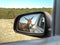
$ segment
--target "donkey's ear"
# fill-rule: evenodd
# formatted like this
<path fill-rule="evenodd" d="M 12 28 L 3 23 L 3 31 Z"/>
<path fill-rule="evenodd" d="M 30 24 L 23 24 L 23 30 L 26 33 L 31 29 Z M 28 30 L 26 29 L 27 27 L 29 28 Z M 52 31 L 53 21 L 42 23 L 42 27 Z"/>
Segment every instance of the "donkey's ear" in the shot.
<path fill-rule="evenodd" d="M 24 17 L 27 21 L 28 19 Z"/>
<path fill-rule="evenodd" d="M 33 19 L 34 15 L 33 17 L 30 19 Z"/>

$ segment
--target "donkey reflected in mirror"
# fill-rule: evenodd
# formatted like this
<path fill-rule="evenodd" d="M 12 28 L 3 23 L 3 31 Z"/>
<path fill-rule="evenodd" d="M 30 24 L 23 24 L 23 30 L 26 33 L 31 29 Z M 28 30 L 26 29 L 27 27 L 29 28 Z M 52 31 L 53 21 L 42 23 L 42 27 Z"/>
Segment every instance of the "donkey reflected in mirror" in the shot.
<path fill-rule="evenodd" d="M 20 23 L 19 21 L 19 26 L 17 27 L 21 30 L 30 32 L 30 29 L 36 24 L 32 24 L 32 21 L 33 17 L 28 19 L 24 17 L 27 22 L 26 24 Z"/>

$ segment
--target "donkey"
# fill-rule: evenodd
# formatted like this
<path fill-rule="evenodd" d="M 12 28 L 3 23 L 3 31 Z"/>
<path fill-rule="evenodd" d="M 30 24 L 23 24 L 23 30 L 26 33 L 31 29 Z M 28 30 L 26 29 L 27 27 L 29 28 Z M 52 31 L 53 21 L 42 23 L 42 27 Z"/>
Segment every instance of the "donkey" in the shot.
<path fill-rule="evenodd" d="M 32 21 L 33 17 L 28 19 L 24 17 L 27 22 L 26 24 L 19 23 L 19 29 L 22 30 L 30 32 L 30 29 L 35 25 L 31 23 L 33 22 Z"/>

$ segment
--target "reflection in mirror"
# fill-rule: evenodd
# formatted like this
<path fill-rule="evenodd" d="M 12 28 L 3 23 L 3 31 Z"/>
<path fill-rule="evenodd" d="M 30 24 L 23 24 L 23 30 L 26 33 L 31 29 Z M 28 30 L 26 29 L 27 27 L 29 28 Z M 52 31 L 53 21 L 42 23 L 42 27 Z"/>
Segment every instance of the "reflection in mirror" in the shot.
<path fill-rule="evenodd" d="M 18 30 L 20 31 L 32 33 L 44 33 L 45 28 L 43 27 L 45 27 L 45 23 L 42 23 L 46 21 L 45 20 L 43 16 L 41 19 L 40 18 L 41 15 L 42 14 L 31 14 L 29 15 L 22 16 L 18 22 Z M 39 18 L 40 20 L 40 26 L 37 26 L 37 25 Z"/>
<path fill-rule="evenodd" d="M 45 18 L 43 17 L 42 16 L 41 21 L 40 27 L 43 29 L 45 29 Z"/>

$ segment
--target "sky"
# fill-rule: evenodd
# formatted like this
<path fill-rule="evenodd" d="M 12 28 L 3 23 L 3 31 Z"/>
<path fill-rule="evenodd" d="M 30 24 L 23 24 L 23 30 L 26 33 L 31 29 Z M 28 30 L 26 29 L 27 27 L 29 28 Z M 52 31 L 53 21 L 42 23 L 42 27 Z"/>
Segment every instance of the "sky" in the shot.
<path fill-rule="evenodd" d="M 53 8 L 53 6 L 54 0 L 0 0 L 0 7 L 3 8 L 40 8 L 44 7 L 49 8 Z"/>

